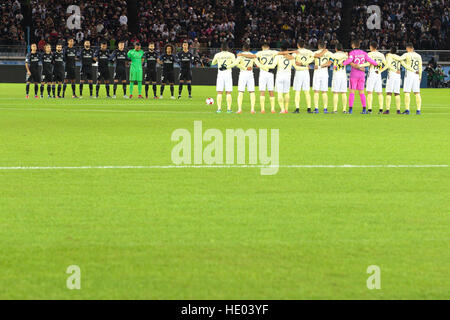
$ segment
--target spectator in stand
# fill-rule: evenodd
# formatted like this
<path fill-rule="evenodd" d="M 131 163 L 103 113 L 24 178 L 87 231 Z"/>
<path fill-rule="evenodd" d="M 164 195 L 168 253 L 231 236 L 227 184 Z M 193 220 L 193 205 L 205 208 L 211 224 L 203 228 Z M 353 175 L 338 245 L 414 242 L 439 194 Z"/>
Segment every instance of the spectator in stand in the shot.
<path fill-rule="evenodd" d="M 71 36 L 75 37 L 78 44 L 82 43 L 85 40 L 90 40 L 92 45 L 98 45 L 101 40 L 109 41 L 113 36 L 117 38 L 128 38 L 130 35 L 128 31 L 126 11 L 127 4 L 126 0 L 100 0 L 84 1 L 62 0 L 31 0 L 32 16 L 34 31 L 32 36 L 32 40 L 44 38 L 45 42 L 55 43 L 60 39 L 66 39 Z M 79 5 L 80 13 L 81 30 L 67 28 L 67 21 L 71 15 L 75 14 L 74 10 L 68 13 L 67 10 L 70 5 Z"/>
<path fill-rule="evenodd" d="M 380 49 L 387 49 L 393 46 L 404 47 L 406 43 L 412 42 L 417 49 L 448 49 L 449 10 L 450 6 L 450 0 L 444 0 L 431 1 L 427 0 L 416 0 L 412 1 L 408 0 L 396 1 L 381 0 L 377 1 L 367 0 L 361 0 L 353 9 L 352 15 L 353 21 L 353 28 L 352 37 L 357 37 L 368 39 L 365 41 L 378 40 Z M 377 4 L 381 9 L 381 19 L 382 21 L 381 30 L 368 30 L 366 23 L 367 19 L 370 15 L 367 11 L 367 6 Z M 367 43 L 363 43 L 361 47 L 367 47 Z"/>
<path fill-rule="evenodd" d="M 23 16 L 21 12 L 21 3 L 17 0 L 2 0 L 0 4 L 0 45 L 25 45 L 25 35 L 21 24 L 23 20 Z"/>

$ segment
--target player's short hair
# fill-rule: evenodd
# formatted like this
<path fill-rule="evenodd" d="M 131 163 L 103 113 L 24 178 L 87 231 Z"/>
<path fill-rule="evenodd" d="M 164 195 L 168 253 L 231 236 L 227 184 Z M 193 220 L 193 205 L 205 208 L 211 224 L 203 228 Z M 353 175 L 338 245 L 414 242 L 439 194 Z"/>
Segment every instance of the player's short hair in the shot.
<path fill-rule="evenodd" d="M 269 48 L 270 46 L 268 42 L 265 41 L 263 42 L 261 47 L 264 48 Z"/>
<path fill-rule="evenodd" d="M 306 43 L 305 40 L 301 39 L 298 39 L 297 44 L 297 46 L 301 48 L 305 47 Z"/>
<path fill-rule="evenodd" d="M 107 46 L 107 41 L 105 40 L 103 40 L 99 43 L 102 45 L 106 44 Z"/>
<path fill-rule="evenodd" d="M 358 48 L 360 46 L 361 42 L 359 39 L 353 39 L 351 43 L 352 45 Z"/>
<path fill-rule="evenodd" d="M 184 44 L 188 44 L 189 46 L 189 42 L 186 40 L 185 39 L 182 43 L 184 46 Z"/>
<path fill-rule="evenodd" d="M 120 44 L 122 43 L 125 44 L 125 41 L 123 40 L 121 40 L 117 43 Z"/>
<path fill-rule="evenodd" d="M 56 45 L 57 46 L 63 46 L 63 42 L 62 41 L 58 41 Z"/>
<path fill-rule="evenodd" d="M 343 51 L 343 45 L 341 43 L 337 43 L 335 46 L 335 49 L 339 51 Z"/>
<path fill-rule="evenodd" d="M 248 51 L 250 49 L 250 45 L 249 47 L 248 43 L 244 43 L 243 45 L 243 49 L 244 51 Z"/>
<path fill-rule="evenodd" d="M 221 48 L 223 51 L 227 51 L 229 48 L 228 43 L 229 42 L 226 41 L 222 42 L 221 47 Z"/>
<path fill-rule="evenodd" d="M 75 40 L 74 37 L 68 37 L 67 41 L 74 40 Z"/>
<path fill-rule="evenodd" d="M 281 48 L 282 51 L 287 51 L 288 47 L 288 43 L 287 41 L 283 41 L 280 48 Z"/>
<path fill-rule="evenodd" d="M 390 52 L 392 54 L 396 54 L 397 52 L 397 48 L 398 47 L 395 46 L 391 47 Z"/>
<path fill-rule="evenodd" d="M 141 46 L 141 43 L 137 41 L 134 43 L 134 46 Z"/>
<path fill-rule="evenodd" d="M 326 48 L 326 43 L 323 41 L 319 41 L 318 43 L 318 47 L 321 48 Z"/>
<path fill-rule="evenodd" d="M 413 43 L 409 42 L 407 43 L 406 44 L 406 48 L 414 48 L 414 47 Z"/>
<path fill-rule="evenodd" d="M 378 43 L 376 41 L 372 41 L 371 43 L 370 41 L 370 47 L 371 47 L 375 49 L 379 48 L 378 47 Z"/>

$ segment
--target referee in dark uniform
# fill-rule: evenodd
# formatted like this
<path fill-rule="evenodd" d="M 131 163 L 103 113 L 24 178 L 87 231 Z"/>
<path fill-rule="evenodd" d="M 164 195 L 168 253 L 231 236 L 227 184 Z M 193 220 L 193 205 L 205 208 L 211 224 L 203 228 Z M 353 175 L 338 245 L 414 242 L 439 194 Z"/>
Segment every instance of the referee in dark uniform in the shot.
<path fill-rule="evenodd" d="M 27 71 L 26 82 L 26 98 L 29 98 L 30 83 L 34 83 L 35 98 L 38 98 L 38 94 L 39 84 L 41 81 L 41 76 L 39 68 L 39 64 L 41 60 L 41 55 L 37 51 L 37 46 L 34 42 L 31 46 L 31 52 L 27 54 L 26 58 L 25 65 Z"/>

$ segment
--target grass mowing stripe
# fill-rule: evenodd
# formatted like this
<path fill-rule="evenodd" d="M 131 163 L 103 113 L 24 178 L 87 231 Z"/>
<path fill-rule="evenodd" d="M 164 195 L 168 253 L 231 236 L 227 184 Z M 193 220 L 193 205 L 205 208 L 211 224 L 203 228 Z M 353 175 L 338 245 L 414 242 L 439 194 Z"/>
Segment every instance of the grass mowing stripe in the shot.
<path fill-rule="evenodd" d="M 218 169 L 227 168 L 448 168 L 450 165 L 443 164 L 437 165 L 430 165 L 424 164 L 426 165 L 285 165 L 273 166 L 257 165 L 164 165 L 142 166 L 66 166 L 44 167 L 31 166 L 27 167 L 23 166 L 9 167 L 0 167 L 0 170 L 78 170 L 101 169 L 191 169 L 214 168 Z"/>

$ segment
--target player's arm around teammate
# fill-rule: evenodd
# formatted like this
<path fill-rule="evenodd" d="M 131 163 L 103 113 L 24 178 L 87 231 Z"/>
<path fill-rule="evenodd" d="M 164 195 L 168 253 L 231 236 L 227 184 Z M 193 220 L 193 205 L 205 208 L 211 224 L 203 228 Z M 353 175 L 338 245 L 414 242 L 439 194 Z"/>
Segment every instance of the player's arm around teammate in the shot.
<path fill-rule="evenodd" d="M 408 43 L 406 46 L 406 53 L 401 57 L 406 59 L 402 62 L 402 66 L 406 69 L 406 73 L 403 86 L 405 98 L 405 110 L 404 114 L 410 114 L 410 92 L 413 91 L 415 95 L 416 105 L 417 109 L 415 114 L 420 115 L 421 113 L 421 106 L 422 102 L 420 92 L 420 84 L 422 77 L 422 60 L 421 56 L 414 51 L 414 47 L 412 43 Z"/>
<path fill-rule="evenodd" d="M 401 62 L 405 59 L 397 55 L 397 47 L 392 47 L 390 51 L 386 57 L 386 62 L 388 70 L 388 76 L 386 86 L 386 111 L 383 112 L 383 114 L 390 114 L 390 109 L 392 97 L 392 94 L 394 94 L 397 111 L 397 114 L 401 114 L 401 100 L 400 96 L 401 78 Z"/>
<path fill-rule="evenodd" d="M 342 63 L 348 58 L 348 54 L 343 52 L 343 47 L 341 43 L 337 43 L 335 47 L 335 52 L 330 56 L 333 61 L 333 76 L 332 81 L 333 103 L 333 114 L 338 112 L 339 95 L 340 95 L 343 107 L 343 112 L 346 113 L 347 99 L 347 75 L 345 67 Z"/>
<path fill-rule="evenodd" d="M 237 101 L 238 105 L 238 114 L 242 113 L 242 107 L 244 94 L 246 87 L 250 95 L 251 109 L 251 113 L 254 114 L 255 112 L 255 87 L 253 71 L 254 58 L 247 58 L 243 56 L 239 56 L 237 59 L 237 67 L 241 70 L 239 74 L 238 89 L 238 97 Z M 249 53 L 249 45 L 245 43 L 243 46 L 243 53 Z"/>
<path fill-rule="evenodd" d="M 221 52 L 217 53 L 214 57 L 211 65 L 218 65 L 218 71 L 216 84 L 217 98 L 217 107 L 218 105 L 217 114 L 222 112 L 221 108 L 222 104 L 223 91 L 226 91 L 227 111 L 228 113 L 232 113 L 232 98 L 231 93 L 233 89 L 232 77 L 232 73 L 231 69 L 237 64 L 237 60 L 233 53 L 229 52 L 229 50 L 227 42 L 223 42 L 221 46 Z"/>

